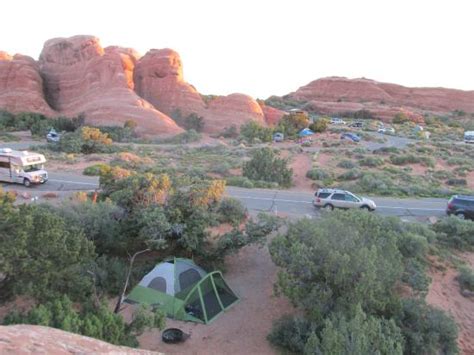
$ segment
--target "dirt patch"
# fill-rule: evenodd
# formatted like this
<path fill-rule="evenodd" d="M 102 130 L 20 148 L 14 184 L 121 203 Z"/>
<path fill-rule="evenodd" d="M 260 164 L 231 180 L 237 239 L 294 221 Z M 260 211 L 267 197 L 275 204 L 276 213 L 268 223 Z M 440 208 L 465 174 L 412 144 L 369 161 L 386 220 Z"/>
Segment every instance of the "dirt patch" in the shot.
<path fill-rule="evenodd" d="M 425 175 L 427 170 L 428 169 L 424 166 L 420 164 L 411 164 L 408 166 L 412 168 L 412 173 L 415 175 Z"/>
<path fill-rule="evenodd" d="M 443 265 L 446 269 L 442 271 L 437 268 L 431 268 L 429 274 L 432 280 L 426 300 L 430 304 L 446 311 L 454 318 L 459 328 L 458 346 L 462 354 L 474 354 L 474 300 L 471 298 L 467 298 L 461 295 L 459 284 L 456 279 L 458 272 L 455 268 L 450 265 Z M 471 267 L 474 263 L 474 253 L 465 253 L 463 259 L 471 262 Z"/>
<path fill-rule="evenodd" d="M 139 338 L 141 348 L 152 350 L 158 350 L 168 354 L 275 354 L 276 350 L 265 339 L 271 328 L 272 322 L 285 314 L 294 312 L 293 308 L 286 299 L 273 297 L 273 284 L 276 278 L 277 268 L 272 262 L 267 248 L 260 248 L 256 246 L 249 246 L 244 248 L 236 255 L 227 258 L 226 262 L 227 272 L 225 276 L 227 282 L 240 298 L 240 302 L 219 317 L 210 324 L 206 325 L 167 320 L 167 327 L 177 327 L 192 336 L 185 342 L 178 345 L 171 345 L 162 343 L 160 331 L 148 331 Z"/>
<path fill-rule="evenodd" d="M 293 170 L 293 185 L 292 189 L 297 190 L 313 191 L 312 185 L 312 181 L 306 177 L 306 172 L 312 168 L 312 161 L 309 155 L 301 153 L 294 156 L 290 166 Z"/>

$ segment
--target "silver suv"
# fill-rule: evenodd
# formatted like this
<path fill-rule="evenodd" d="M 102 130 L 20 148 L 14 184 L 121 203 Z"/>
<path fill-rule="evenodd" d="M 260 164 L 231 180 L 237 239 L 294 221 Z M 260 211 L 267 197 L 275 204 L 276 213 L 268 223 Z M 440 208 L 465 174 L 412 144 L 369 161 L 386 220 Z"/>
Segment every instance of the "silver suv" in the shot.
<path fill-rule="evenodd" d="M 315 193 L 315 197 L 313 201 L 313 205 L 318 208 L 323 208 L 331 210 L 335 208 L 349 209 L 350 208 L 360 208 L 365 209 L 369 211 L 373 211 L 376 209 L 376 205 L 374 201 L 363 197 L 360 197 L 348 191 L 337 189 L 320 189 Z"/>

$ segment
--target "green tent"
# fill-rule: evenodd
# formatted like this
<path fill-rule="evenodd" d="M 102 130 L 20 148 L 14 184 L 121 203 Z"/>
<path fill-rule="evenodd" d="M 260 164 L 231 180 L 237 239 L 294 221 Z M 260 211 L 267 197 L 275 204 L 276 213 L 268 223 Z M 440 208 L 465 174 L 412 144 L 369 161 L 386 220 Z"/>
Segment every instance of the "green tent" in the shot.
<path fill-rule="evenodd" d="M 238 298 L 225 282 L 220 271 L 208 273 L 188 259 L 174 258 L 156 265 L 138 284 L 127 297 L 126 302 L 159 306 L 166 311 L 169 317 L 180 320 L 199 322 L 207 324 L 238 301 Z"/>

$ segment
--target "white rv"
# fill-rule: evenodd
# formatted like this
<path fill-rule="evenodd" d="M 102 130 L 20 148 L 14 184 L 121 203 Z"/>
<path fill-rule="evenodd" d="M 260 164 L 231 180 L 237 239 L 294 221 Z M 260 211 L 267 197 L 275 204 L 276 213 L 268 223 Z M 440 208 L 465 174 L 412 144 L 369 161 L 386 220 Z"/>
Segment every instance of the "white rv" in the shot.
<path fill-rule="evenodd" d="M 3 181 L 23 184 L 28 187 L 32 184 L 44 184 L 48 179 L 48 175 L 46 170 L 44 170 L 44 164 L 46 161 L 44 155 L 25 151 L 16 151 L 9 148 L 0 148 L 0 181 Z"/>
<path fill-rule="evenodd" d="M 467 143 L 474 143 L 474 131 L 465 131 L 464 136 L 464 142 Z"/>

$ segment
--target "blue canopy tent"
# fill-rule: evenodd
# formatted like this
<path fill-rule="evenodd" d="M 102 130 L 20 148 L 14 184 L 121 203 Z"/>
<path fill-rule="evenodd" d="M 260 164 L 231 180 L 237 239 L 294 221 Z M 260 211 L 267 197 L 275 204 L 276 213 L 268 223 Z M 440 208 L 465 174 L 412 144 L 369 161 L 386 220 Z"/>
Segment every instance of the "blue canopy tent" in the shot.
<path fill-rule="evenodd" d="M 309 136 L 314 134 L 314 132 L 308 128 L 306 128 L 302 130 L 298 133 L 298 135 L 300 138 Z"/>

